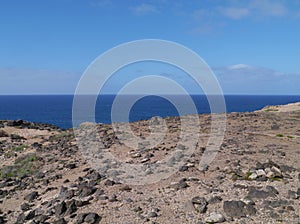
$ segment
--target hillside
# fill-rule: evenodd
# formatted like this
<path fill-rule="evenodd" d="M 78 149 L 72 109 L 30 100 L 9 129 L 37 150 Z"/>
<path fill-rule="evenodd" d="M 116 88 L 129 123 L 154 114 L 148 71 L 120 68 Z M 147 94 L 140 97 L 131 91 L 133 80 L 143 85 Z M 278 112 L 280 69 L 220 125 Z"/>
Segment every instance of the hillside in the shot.
<path fill-rule="evenodd" d="M 145 185 L 133 185 L 123 184 L 109 178 L 93 169 L 83 156 L 77 146 L 72 129 L 64 130 L 51 125 L 33 123 L 20 120 L 16 121 L 0 121 L 0 155 L 1 159 L 0 170 L 0 223 L 144 223 L 198 223 L 300 223 L 300 165 L 299 161 L 300 147 L 300 103 L 274 107 L 267 107 L 260 111 L 249 113 L 227 113 L 227 127 L 224 141 L 219 152 L 213 162 L 203 171 L 198 171 L 197 166 L 206 146 L 210 129 L 210 115 L 199 115 L 201 126 L 199 144 L 188 162 L 173 175 L 156 183 Z M 154 162 L 171 153 L 178 141 L 180 121 L 178 117 L 170 117 L 165 119 L 169 130 L 163 143 L 154 148 L 133 151 L 120 143 L 114 133 L 111 125 L 98 124 L 97 129 L 105 147 L 123 161 L 136 164 L 145 164 Z M 142 136 L 149 134 L 148 121 L 139 121 L 131 124 L 137 135 Z"/>

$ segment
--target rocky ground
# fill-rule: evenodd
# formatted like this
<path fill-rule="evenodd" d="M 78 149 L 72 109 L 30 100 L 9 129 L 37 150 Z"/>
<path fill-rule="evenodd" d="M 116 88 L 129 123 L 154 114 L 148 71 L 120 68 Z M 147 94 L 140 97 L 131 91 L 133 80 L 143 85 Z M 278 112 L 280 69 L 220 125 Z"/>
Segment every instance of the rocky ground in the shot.
<path fill-rule="evenodd" d="M 227 115 L 227 127 L 224 141 L 217 156 L 205 171 L 198 171 L 197 166 L 206 146 L 210 130 L 210 115 L 199 115 L 201 126 L 199 144 L 189 160 L 173 175 L 156 183 L 147 185 L 126 185 L 113 180 L 94 170 L 78 149 L 72 130 L 62 130 L 54 126 L 20 121 L 0 121 L 0 223 L 141 223 L 197 223 L 300 223 L 300 165 L 299 161 L 300 147 L 300 104 L 294 104 L 283 107 L 268 107 L 252 113 L 232 113 Z M 153 162 L 171 153 L 179 139 L 180 120 L 174 116 L 166 119 L 168 133 L 163 142 L 156 147 L 142 150 L 133 150 L 121 144 L 110 125 L 98 125 L 99 136 L 103 140 L 104 146 L 120 159 L 128 162 L 145 164 Z M 148 121 L 141 121 L 130 124 L 137 135 L 146 137 L 149 132 Z"/>

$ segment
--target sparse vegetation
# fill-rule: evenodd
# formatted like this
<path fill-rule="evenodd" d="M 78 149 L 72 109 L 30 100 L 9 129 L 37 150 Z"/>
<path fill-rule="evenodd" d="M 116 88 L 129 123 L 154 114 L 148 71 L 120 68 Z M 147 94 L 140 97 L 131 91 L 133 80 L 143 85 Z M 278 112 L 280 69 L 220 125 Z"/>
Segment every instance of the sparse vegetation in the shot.
<path fill-rule="evenodd" d="M 59 134 L 50 136 L 49 139 L 51 141 L 57 141 L 61 139 L 68 140 L 72 140 L 70 139 L 74 138 L 74 134 L 72 132 L 64 131 L 60 133 Z"/>
<path fill-rule="evenodd" d="M 12 148 L 12 151 L 18 152 L 22 151 L 27 148 L 28 148 L 28 145 L 21 144 L 23 145 L 15 146 Z"/>
<path fill-rule="evenodd" d="M 277 134 L 276 137 L 284 137 L 284 135 L 282 134 Z"/>
<path fill-rule="evenodd" d="M 8 166 L 6 166 L 0 169 L 0 180 L 5 178 L 12 177 L 22 177 L 32 175 L 38 172 L 38 171 L 42 164 L 42 161 L 40 157 L 36 156 L 36 154 L 34 154 L 30 153 L 20 157 L 15 160 L 14 165 Z"/>

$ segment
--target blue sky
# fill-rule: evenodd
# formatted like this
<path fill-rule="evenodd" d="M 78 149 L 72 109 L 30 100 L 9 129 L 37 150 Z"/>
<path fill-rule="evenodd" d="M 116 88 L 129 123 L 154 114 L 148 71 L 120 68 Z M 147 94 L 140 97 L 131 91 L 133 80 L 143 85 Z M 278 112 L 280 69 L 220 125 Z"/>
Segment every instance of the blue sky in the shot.
<path fill-rule="evenodd" d="M 164 0 L 60 0 L 42 1 L 2 0 L 0 4 L 0 27 L 1 31 L 0 46 L 0 94 L 72 94 L 85 68 L 99 55 L 117 45 L 133 40 L 154 38 L 177 42 L 197 52 L 214 70 L 225 93 L 232 94 L 300 94 L 300 70 L 299 66 L 300 52 L 300 0 L 202 0 L 178 1 Z M 153 73 L 182 76 L 180 72 L 169 66 L 158 66 L 149 70 Z M 134 76 L 148 72 L 146 68 L 151 66 L 141 64 L 121 72 L 128 76 L 123 82 L 135 72 Z M 112 80 L 112 86 L 117 84 L 120 79 L 116 78 Z"/>

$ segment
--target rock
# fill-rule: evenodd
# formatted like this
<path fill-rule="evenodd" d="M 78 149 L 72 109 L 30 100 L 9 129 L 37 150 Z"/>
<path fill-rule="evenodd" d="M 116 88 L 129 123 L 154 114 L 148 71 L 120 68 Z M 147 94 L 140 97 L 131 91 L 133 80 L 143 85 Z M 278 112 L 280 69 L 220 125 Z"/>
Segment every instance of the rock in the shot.
<path fill-rule="evenodd" d="M 72 214 L 77 211 L 77 208 L 75 200 L 70 201 L 67 205 L 67 208 L 66 215 L 68 215 Z"/>
<path fill-rule="evenodd" d="M 46 222 L 45 221 L 50 218 L 46 215 L 39 215 L 34 217 L 34 221 L 37 223 L 48 223 Z"/>
<path fill-rule="evenodd" d="M 60 218 L 62 219 L 59 219 L 53 222 L 53 224 L 67 224 L 66 220 L 64 218 Z"/>
<path fill-rule="evenodd" d="M 33 210 L 29 211 L 24 212 L 25 218 L 25 220 L 30 220 L 34 218 L 35 216 L 35 211 Z"/>
<path fill-rule="evenodd" d="M 108 200 L 110 198 L 106 195 L 99 195 L 97 198 L 100 200 Z"/>
<path fill-rule="evenodd" d="M 84 222 L 88 223 L 95 224 L 100 222 L 101 218 L 97 213 L 89 213 L 85 216 L 84 221 Z"/>
<path fill-rule="evenodd" d="M 223 208 L 223 209 L 227 216 L 235 218 L 240 218 L 245 217 L 249 215 L 253 215 L 256 214 L 256 210 L 253 205 L 244 203 L 243 201 L 224 201 Z"/>
<path fill-rule="evenodd" d="M 91 195 L 95 193 L 97 189 L 98 188 L 86 186 L 82 188 L 79 195 L 81 197 L 86 197 Z"/>
<path fill-rule="evenodd" d="M 176 190 L 177 191 L 181 189 L 184 189 L 190 186 L 185 182 L 185 180 L 183 179 L 181 180 L 180 181 L 176 183 L 172 183 L 170 187 Z"/>
<path fill-rule="evenodd" d="M 275 177 L 280 177 L 281 178 L 282 177 L 282 173 L 280 169 L 275 166 L 272 166 L 271 170 L 275 175 Z"/>
<path fill-rule="evenodd" d="M 251 180 L 255 180 L 258 176 L 255 172 L 251 174 L 248 178 Z"/>
<path fill-rule="evenodd" d="M 188 166 L 184 165 L 180 167 L 179 170 L 181 172 L 189 171 L 188 170 Z"/>
<path fill-rule="evenodd" d="M 76 164 L 74 163 L 69 163 L 71 164 L 67 164 L 65 167 L 69 169 L 75 169 L 76 168 Z"/>
<path fill-rule="evenodd" d="M 272 126 L 271 124 L 271 130 L 277 130 L 281 127 L 277 124 L 273 124 Z"/>
<path fill-rule="evenodd" d="M 207 209 L 207 204 L 208 204 L 205 198 L 203 197 L 198 196 L 193 198 L 191 199 L 193 200 L 191 200 L 196 210 L 201 213 L 205 213 Z"/>
<path fill-rule="evenodd" d="M 224 216 L 220 213 L 212 212 L 205 220 L 206 223 L 221 223 L 225 221 L 225 220 Z"/>
<path fill-rule="evenodd" d="M 158 214 L 155 212 L 150 212 L 147 217 L 149 218 L 153 218 L 158 217 Z"/>
<path fill-rule="evenodd" d="M 278 190 L 274 187 L 272 186 L 266 186 L 266 190 L 269 192 L 273 193 L 274 194 L 279 194 Z"/>
<path fill-rule="evenodd" d="M 98 188 L 94 194 L 96 195 L 94 196 L 99 196 L 104 194 L 104 190 L 99 188 Z"/>
<path fill-rule="evenodd" d="M 256 173 L 258 177 L 266 176 L 266 174 L 264 170 L 263 169 L 260 169 L 256 170 Z"/>
<path fill-rule="evenodd" d="M 26 211 L 30 210 L 30 206 L 31 207 L 28 203 L 25 203 L 20 206 L 22 211 Z"/>
<path fill-rule="evenodd" d="M 31 202 L 35 200 L 39 195 L 37 191 L 34 191 L 30 193 L 24 197 L 24 200 Z"/>
<path fill-rule="evenodd" d="M 82 224 L 83 223 L 85 218 L 87 215 L 86 213 L 82 213 L 77 215 L 77 219 L 75 223 L 76 224 Z"/>
<path fill-rule="evenodd" d="M 252 200 L 248 198 L 245 198 L 241 200 L 246 204 L 255 205 L 255 202 Z"/>
<path fill-rule="evenodd" d="M 117 198 L 118 197 L 114 194 L 109 198 L 109 202 L 114 202 L 118 201 Z"/>
<path fill-rule="evenodd" d="M 90 180 L 90 181 L 94 181 L 98 182 L 103 178 L 97 171 L 93 170 L 89 170 L 89 172 L 86 176 L 86 178 Z"/>
<path fill-rule="evenodd" d="M 256 188 L 252 188 L 249 190 L 248 197 L 251 199 L 264 199 L 270 197 L 274 197 L 275 195 L 274 193 L 267 191 L 261 190 L 257 190 Z"/>
<path fill-rule="evenodd" d="M 59 196 L 62 200 L 69 199 L 73 198 L 74 197 L 74 193 L 75 193 L 73 189 L 69 189 L 65 187 L 61 187 L 60 191 Z"/>
<path fill-rule="evenodd" d="M 266 169 L 266 177 L 270 179 L 270 178 L 274 178 L 275 176 L 274 171 L 273 173 L 270 169 Z"/>
<path fill-rule="evenodd" d="M 297 192 L 290 190 L 288 190 L 288 198 L 293 199 L 298 199 L 299 195 L 298 196 Z"/>
<path fill-rule="evenodd" d="M 89 204 L 90 199 L 89 198 L 86 200 L 75 200 L 75 203 L 76 207 L 81 207 L 85 206 Z"/>
<path fill-rule="evenodd" d="M 149 161 L 151 160 L 148 158 L 144 158 L 139 162 L 144 163 L 145 163 Z"/>
<path fill-rule="evenodd" d="M 127 185 L 125 185 L 119 188 L 121 189 L 118 190 L 123 191 L 128 191 L 128 192 L 132 190 L 132 188 Z"/>
<path fill-rule="evenodd" d="M 208 202 L 210 204 L 220 203 L 222 200 L 223 199 L 219 196 L 215 196 L 211 198 Z"/>
<path fill-rule="evenodd" d="M 104 184 L 106 186 L 111 186 L 115 185 L 115 182 L 113 180 L 109 180 L 109 179 L 105 181 Z"/>
<path fill-rule="evenodd" d="M 67 209 L 66 203 L 64 201 L 60 203 L 55 206 L 55 215 L 58 217 L 65 213 Z"/>

